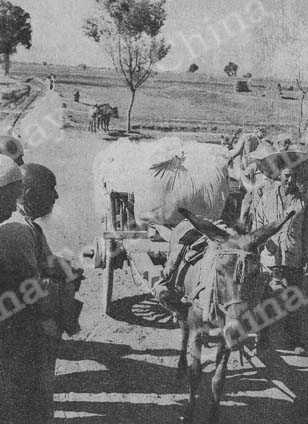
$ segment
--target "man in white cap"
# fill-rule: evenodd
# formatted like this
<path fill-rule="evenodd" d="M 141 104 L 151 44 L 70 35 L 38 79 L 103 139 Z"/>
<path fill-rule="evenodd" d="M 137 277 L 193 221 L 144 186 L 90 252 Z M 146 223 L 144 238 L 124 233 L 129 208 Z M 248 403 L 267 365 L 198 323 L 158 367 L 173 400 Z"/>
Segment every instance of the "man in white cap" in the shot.
<path fill-rule="evenodd" d="M 0 153 L 9 157 L 16 162 L 16 164 L 20 166 L 24 163 L 23 159 L 24 153 L 23 147 L 19 139 L 14 137 L 10 135 L 1 135 L 0 138 Z"/>
<path fill-rule="evenodd" d="M 16 209 L 17 198 L 21 195 L 22 191 L 22 175 L 20 170 L 13 160 L 6 156 L 0 154 L 0 223 L 1 223 L 10 218 L 12 214 Z"/>
<path fill-rule="evenodd" d="M 52 254 L 42 230 L 35 220 L 51 213 L 58 196 L 56 189 L 56 179 L 53 173 L 45 167 L 37 164 L 29 164 L 21 167 L 23 190 L 18 203 L 18 211 L 7 223 L 0 228 L 0 289 L 14 291 L 14 314 L 0 324 L 0 367 L 3 371 L 0 384 L 0 415 L 7 424 L 45 424 L 53 422 L 53 389 L 57 349 L 61 335 L 64 330 L 70 335 L 80 330 L 78 323 L 78 310 L 80 303 L 74 299 L 76 283 L 83 278 L 79 271 L 75 272 L 68 264 L 61 267 L 59 259 Z M 32 301 L 29 306 L 25 300 L 23 282 L 30 279 L 38 284 L 32 288 Z"/>

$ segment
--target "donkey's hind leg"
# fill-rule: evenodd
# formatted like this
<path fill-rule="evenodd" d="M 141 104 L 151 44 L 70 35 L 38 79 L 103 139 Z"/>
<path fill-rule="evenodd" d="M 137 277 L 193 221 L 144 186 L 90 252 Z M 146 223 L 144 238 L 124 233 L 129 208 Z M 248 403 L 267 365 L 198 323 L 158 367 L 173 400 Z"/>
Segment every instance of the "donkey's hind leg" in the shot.
<path fill-rule="evenodd" d="M 212 401 L 210 407 L 209 424 L 218 424 L 219 416 L 219 406 L 221 398 L 223 393 L 226 376 L 227 366 L 231 351 L 226 345 L 224 340 L 219 343 L 216 358 L 216 370 L 212 380 Z"/>

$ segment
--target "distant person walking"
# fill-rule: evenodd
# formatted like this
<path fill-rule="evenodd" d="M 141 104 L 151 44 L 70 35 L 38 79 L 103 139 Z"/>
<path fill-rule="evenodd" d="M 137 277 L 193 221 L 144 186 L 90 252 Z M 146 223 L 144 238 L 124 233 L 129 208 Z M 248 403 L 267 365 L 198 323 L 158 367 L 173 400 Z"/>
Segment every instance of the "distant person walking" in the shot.
<path fill-rule="evenodd" d="M 52 91 L 56 90 L 55 89 L 56 78 L 54 74 L 50 74 L 48 77 L 49 83 L 49 89 Z"/>
<path fill-rule="evenodd" d="M 80 91 L 78 90 L 77 89 L 74 93 L 74 101 L 78 103 L 79 103 L 80 99 Z"/>

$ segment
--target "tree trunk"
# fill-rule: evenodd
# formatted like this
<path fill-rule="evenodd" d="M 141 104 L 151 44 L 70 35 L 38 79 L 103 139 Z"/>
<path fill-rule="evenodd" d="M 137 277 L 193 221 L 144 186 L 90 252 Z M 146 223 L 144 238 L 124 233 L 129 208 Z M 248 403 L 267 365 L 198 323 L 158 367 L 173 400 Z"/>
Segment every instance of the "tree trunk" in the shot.
<path fill-rule="evenodd" d="M 304 101 L 305 97 L 305 93 L 302 93 L 301 99 L 300 102 L 300 114 L 299 119 L 298 132 L 300 138 L 302 135 L 303 116 Z"/>
<path fill-rule="evenodd" d="M 129 133 L 131 130 L 131 114 L 133 107 L 134 104 L 136 91 L 135 90 L 131 90 L 131 100 L 128 112 L 127 130 Z"/>
<path fill-rule="evenodd" d="M 4 67 L 5 75 L 8 75 L 9 74 L 10 64 L 10 55 L 8 53 L 4 53 Z"/>

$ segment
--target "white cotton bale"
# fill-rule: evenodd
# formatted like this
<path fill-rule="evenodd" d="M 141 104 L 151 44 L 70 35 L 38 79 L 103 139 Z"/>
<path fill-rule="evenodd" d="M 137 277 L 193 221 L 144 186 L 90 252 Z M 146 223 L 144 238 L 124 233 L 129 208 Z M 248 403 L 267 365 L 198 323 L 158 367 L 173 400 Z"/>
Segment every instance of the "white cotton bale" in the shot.
<path fill-rule="evenodd" d="M 227 161 L 224 155 L 225 150 L 220 146 L 206 144 L 193 141 L 184 142 L 176 137 L 167 137 L 154 142 L 144 142 L 136 143 L 121 139 L 111 145 L 96 160 L 94 167 L 96 202 L 96 210 L 101 215 L 107 208 L 107 197 L 103 195 L 111 190 L 134 193 L 135 199 L 135 217 L 138 224 L 153 223 L 164 225 L 175 225 L 181 221 L 183 217 L 176 211 L 180 207 L 184 207 L 198 214 L 205 216 L 210 219 L 218 219 L 222 212 L 229 190 L 227 172 Z M 155 177 L 155 170 L 150 168 L 156 164 L 161 164 L 159 168 L 160 172 Z"/>

